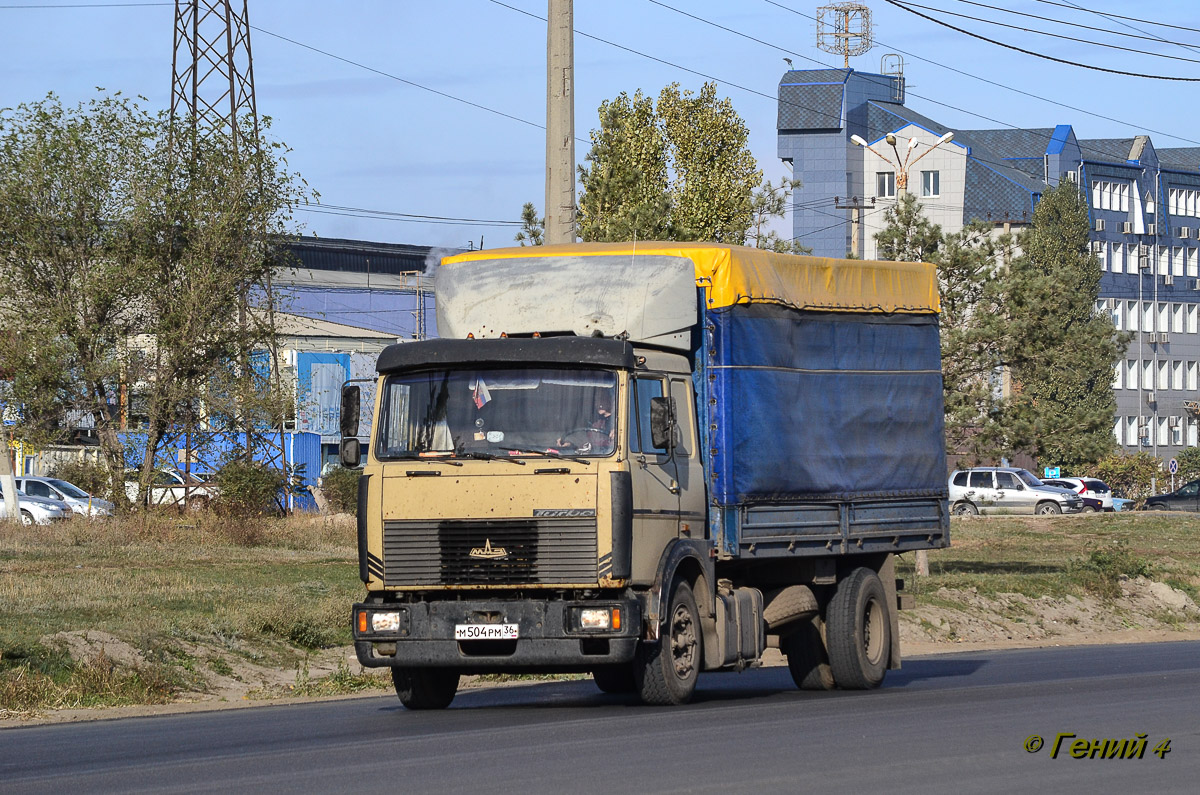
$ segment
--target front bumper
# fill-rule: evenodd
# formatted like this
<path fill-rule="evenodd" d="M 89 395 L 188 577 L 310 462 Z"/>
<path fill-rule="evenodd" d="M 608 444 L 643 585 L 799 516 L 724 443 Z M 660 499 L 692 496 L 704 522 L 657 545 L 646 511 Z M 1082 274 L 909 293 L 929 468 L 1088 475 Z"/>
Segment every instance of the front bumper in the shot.
<path fill-rule="evenodd" d="M 642 603 L 633 595 L 624 595 L 618 598 L 589 600 L 498 600 L 428 601 L 408 603 L 355 603 L 352 617 L 356 656 L 363 667 L 438 667 L 470 672 L 530 670 L 585 671 L 600 666 L 631 662 L 642 627 Z M 593 632 L 573 627 L 574 608 L 618 607 L 621 612 L 621 628 Z M 517 624 L 517 640 L 457 641 L 454 634 L 457 624 Z M 360 612 L 400 612 L 400 628 L 389 632 L 360 631 Z M 395 646 L 395 654 L 383 653 Z"/>

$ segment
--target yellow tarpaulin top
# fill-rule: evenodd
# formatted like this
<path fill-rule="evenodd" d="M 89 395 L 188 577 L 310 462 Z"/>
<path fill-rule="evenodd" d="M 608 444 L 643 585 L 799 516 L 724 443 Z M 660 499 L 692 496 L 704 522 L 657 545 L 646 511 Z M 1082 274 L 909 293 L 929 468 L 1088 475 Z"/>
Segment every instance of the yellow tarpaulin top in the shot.
<path fill-rule="evenodd" d="M 507 248 L 469 252 L 444 258 L 442 264 L 493 259 L 648 255 L 688 258 L 694 263 L 697 286 L 705 287 L 709 308 L 717 308 L 746 303 L 777 303 L 801 309 L 890 313 L 935 313 L 940 307 L 935 265 L 924 263 L 857 260 L 782 254 L 755 248 L 714 243 L 652 242 L 630 243 L 591 243 Z"/>

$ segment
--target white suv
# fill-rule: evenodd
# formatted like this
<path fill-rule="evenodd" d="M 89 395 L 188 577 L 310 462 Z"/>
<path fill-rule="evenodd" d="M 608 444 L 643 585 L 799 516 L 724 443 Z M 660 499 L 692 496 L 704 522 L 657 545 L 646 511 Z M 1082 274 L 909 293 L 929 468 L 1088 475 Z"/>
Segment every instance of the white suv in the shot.
<path fill-rule="evenodd" d="M 953 513 L 958 515 L 989 514 L 1054 514 L 1079 512 L 1083 505 L 1081 498 L 1070 490 L 1047 485 L 1025 469 L 1004 467 L 979 467 L 952 472 L 949 481 L 949 502 Z"/>
<path fill-rule="evenodd" d="M 1044 481 L 1048 484 L 1066 488 L 1081 496 L 1100 501 L 1100 511 L 1110 512 L 1114 510 L 1113 496 L 1110 489 L 1103 481 L 1093 478 L 1057 478 Z"/>

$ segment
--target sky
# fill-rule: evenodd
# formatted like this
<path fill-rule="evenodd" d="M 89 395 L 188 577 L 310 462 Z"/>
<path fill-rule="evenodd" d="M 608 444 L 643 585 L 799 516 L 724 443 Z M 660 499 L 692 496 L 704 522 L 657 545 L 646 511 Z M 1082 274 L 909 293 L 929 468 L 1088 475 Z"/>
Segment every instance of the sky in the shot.
<path fill-rule="evenodd" d="M 304 235 L 447 247 L 510 246 L 524 202 L 544 208 L 546 0 L 325 0 L 248 0 L 258 113 L 272 118 L 271 136 L 292 148 L 287 162 L 320 196 L 320 204 L 297 213 Z M 1137 4 L 1119 0 L 902 0 L 908 11 L 884 0 L 862 0 L 872 12 L 875 47 L 850 61 L 855 69 L 877 73 L 885 53 L 902 54 L 910 108 L 959 130 L 1072 125 L 1081 139 L 1150 135 L 1156 147 L 1200 146 L 1200 3 L 1184 0 Z M 766 177 L 776 182 L 790 173 L 776 155 L 777 86 L 790 58 L 797 69 L 842 66 L 842 57 L 817 49 L 814 0 L 578 0 L 574 1 L 576 160 L 582 164 L 601 101 L 640 89 L 652 95 L 673 81 L 695 91 L 710 78 L 748 124 L 751 149 Z M 0 109 L 56 94 L 70 105 L 95 97 L 97 87 L 146 97 L 154 109 L 169 108 L 175 3 L 125 2 L 0 1 Z M 919 17 L 914 10 L 976 34 L 1065 61 L 1058 63 L 993 45 Z M 1144 75 L 1192 78 L 1191 82 L 1122 75 L 1080 68 L 1076 63 Z M 986 23 L 983 19 L 1086 40 L 1079 42 Z M 1071 27 L 1011 12 L 1063 20 L 1085 27 Z M 471 223 L 406 216 L 471 219 Z M 821 198 L 800 193 L 798 201 Z"/>

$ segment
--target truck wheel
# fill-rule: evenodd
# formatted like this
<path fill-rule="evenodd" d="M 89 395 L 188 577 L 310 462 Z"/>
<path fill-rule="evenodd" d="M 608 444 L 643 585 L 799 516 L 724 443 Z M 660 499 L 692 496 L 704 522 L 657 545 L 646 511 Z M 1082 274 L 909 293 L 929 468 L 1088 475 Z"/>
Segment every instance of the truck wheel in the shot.
<path fill-rule="evenodd" d="M 795 631 L 781 638 L 781 651 L 786 655 L 790 673 L 797 687 L 803 690 L 832 690 L 835 684 L 822 631 L 823 623 L 819 616 L 814 616 L 811 620 L 800 622 Z"/>
<path fill-rule="evenodd" d="M 409 710 L 421 710 L 444 709 L 452 702 L 456 693 L 460 677 L 457 672 L 434 669 L 393 667 L 391 670 L 393 683 L 401 703 Z"/>
<path fill-rule="evenodd" d="M 701 662 L 701 632 L 697 606 L 690 586 L 684 580 L 677 580 L 672 587 L 666 621 L 660 640 L 654 643 L 640 643 L 635 657 L 634 674 L 637 690 L 643 702 L 652 705 L 680 705 L 688 702 L 694 693 Z"/>
<path fill-rule="evenodd" d="M 592 673 L 595 684 L 602 692 L 612 694 L 626 694 L 636 692 L 637 688 L 633 666 L 628 664 L 610 666 L 594 669 Z"/>
<path fill-rule="evenodd" d="M 882 683 L 889 659 L 892 640 L 890 618 L 884 588 L 875 571 L 860 566 L 839 583 L 835 594 L 828 607 L 826 632 L 831 672 L 838 686 L 847 689 L 869 689 L 877 687 Z"/>
<path fill-rule="evenodd" d="M 1061 513 L 1061 508 L 1057 503 L 1051 502 L 1044 502 L 1037 505 L 1036 512 L 1039 515 L 1052 515 Z"/>

